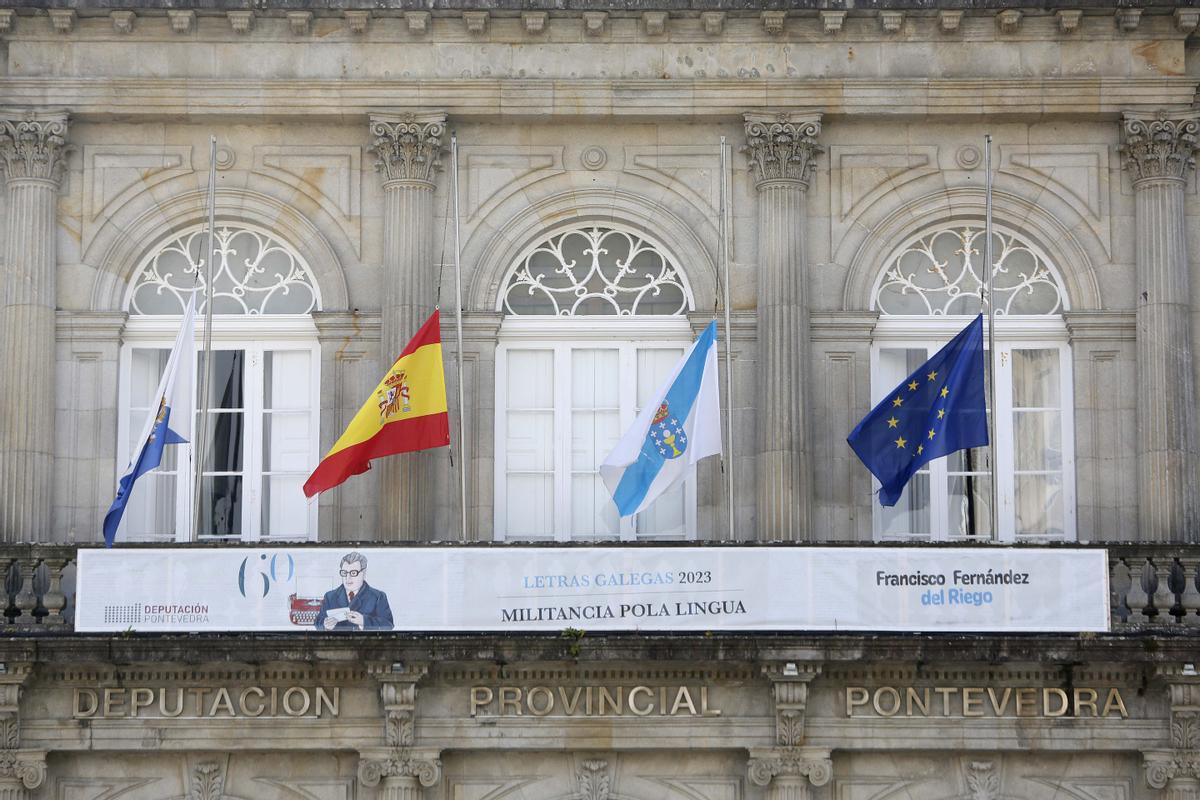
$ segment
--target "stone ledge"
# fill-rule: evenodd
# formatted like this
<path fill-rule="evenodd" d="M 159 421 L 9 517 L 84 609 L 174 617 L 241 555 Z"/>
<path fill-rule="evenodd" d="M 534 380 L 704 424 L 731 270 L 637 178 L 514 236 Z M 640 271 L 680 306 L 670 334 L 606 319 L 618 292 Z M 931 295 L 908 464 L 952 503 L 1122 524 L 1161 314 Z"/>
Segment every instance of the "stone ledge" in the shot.
<path fill-rule="evenodd" d="M 997 11 L 1013 8 L 1011 0 L 871 0 L 859 4 L 849 0 L 770 0 L 764 3 L 757 0 L 379 0 L 372 2 L 356 0 L 212 0 L 181 2 L 174 0 L 6 0 L 4 6 L 20 9 L 69 9 L 78 11 L 193 9 L 207 11 L 255 10 L 259 12 L 372 10 L 377 11 L 454 11 L 458 10 L 565 11 L 622 11 L 641 12 L 649 9 L 682 12 L 721 11 L 760 13 L 763 9 L 789 11 L 905 10 L 922 11 L 948 10 Z M 1111 11 L 1126 4 L 1107 0 L 1073 0 L 1068 4 L 1051 0 L 1036 0 L 1021 5 L 1022 11 L 1037 10 L 1053 11 L 1062 8 Z M 1144 10 L 1173 10 L 1180 4 L 1166 0 L 1143 0 L 1137 5 Z"/>

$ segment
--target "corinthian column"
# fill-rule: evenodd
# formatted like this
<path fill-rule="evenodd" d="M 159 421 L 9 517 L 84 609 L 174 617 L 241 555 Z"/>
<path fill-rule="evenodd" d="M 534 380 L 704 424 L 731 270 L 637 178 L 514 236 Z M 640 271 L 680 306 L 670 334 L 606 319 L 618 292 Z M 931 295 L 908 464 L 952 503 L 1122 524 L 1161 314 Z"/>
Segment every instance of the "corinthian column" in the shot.
<path fill-rule="evenodd" d="M 372 115 L 370 124 L 377 160 L 376 167 L 383 177 L 384 203 L 383 227 L 384 243 L 381 361 L 386 369 L 434 308 L 438 267 L 433 256 L 433 197 L 445 130 L 445 113 L 398 116 Z M 429 453 L 411 453 L 381 461 L 380 510 L 380 533 L 385 540 L 414 540 L 431 537 L 434 506 L 433 464 Z"/>
<path fill-rule="evenodd" d="M 757 441 L 757 527 L 759 539 L 802 540 L 808 537 L 811 491 L 805 399 L 809 356 L 809 319 L 806 284 L 806 198 L 817 155 L 822 151 L 815 140 L 820 132 L 820 116 L 746 114 L 747 151 L 756 181 L 758 200 L 758 274 L 757 313 L 758 318 Z"/>
<path fill-rule="evenodd" d="M 1189 271 L 1185 232 L 1185 182 L 1191 169 L 1200 126 L 1196 112 L 1167 115 L 1161 112 L 1156 118 L 1124 115 L 1122 156 L 1134 182 L 1136 225 L 1136 264 L 1138 499 L 1140 538 L 1145 541 L 1196 541 L 1198 521 L 1196 474 L 1197 442 L 1195 389 L 1191 347 Z"/>
<path fill-rule="evenodd" d="M 811 788 L 827 785 L 832 776 L 831 752 L 827 749 L 803 747 L 799 748 L 780 748 L 768 750 L 752 750 L 748 766 L 748 776 L 753 784 L 766 788 L 766 800 L 808 800 L 812 795 Z"/>
<path fill-rule="evenodd" d="M 7 541 L 50 541 L 54 421 L 45 416 L 55 408 L 54 377 L 56 284 L 56 198 L 65 165 L 67 118 L 65 114 L 23 114 L 0 110 L 0 164 L 7 186 L 7 236 L 3 246 L 3 275 L 0 279 L 0 411 L 0 539 Z"/>
<path fill-rule="evenodd" d="M 434 787 L 441 779 L 441 763 L 436 752 L 413 751 L 407 748 L 394 748 L 390 750 L 373 750 L 361 751 L 358 772 L 359 782 L 370 789 L 380 785 L 382 800 L 420 800 L 422 794 L 421 787 Z"/>

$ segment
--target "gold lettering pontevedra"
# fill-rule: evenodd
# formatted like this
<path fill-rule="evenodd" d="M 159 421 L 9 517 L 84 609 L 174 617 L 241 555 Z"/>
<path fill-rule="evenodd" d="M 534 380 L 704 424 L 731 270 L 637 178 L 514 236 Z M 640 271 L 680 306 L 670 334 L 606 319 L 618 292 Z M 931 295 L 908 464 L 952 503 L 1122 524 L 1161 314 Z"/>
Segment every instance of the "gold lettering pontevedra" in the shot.
<path fill-rule="evenodd" d="M 258 686 L 240 687 L 217 686 L 213 687 L 113 687 L 96 689 L 80 688 L 73 689 L 72 716 L 76 719 L 116 719 L 137 717 L 188 718 L 272 717 L 278 716 L 335 718 L 339 715 L 340 687 L 272 687 L 268 690 Z"/>
<path fill-rule="evenodd" d="M 1104 704 L 1100 709 L 1101 691 L 1093 688 L 1075 688 L 1071 692 L 1053 687 L 934 687 L 850 687 L 845 688 L 845 713 L 847 717 L 875 716 L 880 717 L 895 717 L 903 708 L 907 717 L 956 716 L 971 718 L 1008 716 L 1054 718 L 1072 717 L 1079 718 L 1128 717 L 1129 713 L 1119 689 L 1106 689 Z M 941 697 L 941 703 L 931 702 L 931 692 Z"/>
<path fill-rule="evenodd" d="M 682 685 L 653 687 L 644 685 L 630 687 L 593 685 L 559 686 L 536 685 L 527 687 L 509 686 L 474 686 L 469 689 L 470 715 L 474 717 L 503 716 L 601 716 L 608 717 L 629 715 L 644 717 L 652 715 L 716 717 L 723 713 L 713 700 L 710 686 L 702 685 L 697 687 Z"/>

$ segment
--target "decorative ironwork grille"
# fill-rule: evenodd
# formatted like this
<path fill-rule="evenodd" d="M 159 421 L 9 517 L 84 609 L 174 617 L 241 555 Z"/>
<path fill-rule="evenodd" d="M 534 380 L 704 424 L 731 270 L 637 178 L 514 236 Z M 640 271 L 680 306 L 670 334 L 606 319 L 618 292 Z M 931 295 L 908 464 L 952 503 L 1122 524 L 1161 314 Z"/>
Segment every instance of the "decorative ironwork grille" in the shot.
<path fill-rule="evenodd" d="M 691 298 L 681 273 L 657 246 L 638 235 L 619 229 L 591 226 L 570 230 L 553 236 L 537 246 L 518 263 L 507 282 L 501 296 L 502 310 L 511 315 L 568 317 L 581 316 L 676 316 L 686 314 L 692 307 Z"/>
<path fill-rule="evenodd" d="M 872 298 L 872 305 L 884 316 L 934 315 L 975 315 L 981 310 L 982 273 L 985 231 L 982 226 L 957 224 L 940 228 L 917 237 L 905 245 L 889 260 Z M 1058 279 L 1043 256 L 1015 235 L 993 228 L 992 252 L 993 256 L 992 283 L 996 315 L 1055 315 L 1065 309 L 1066 297 Z"/>
<path fill-rule="evenodd" d="M 245 226 L 223 225 L 214 234 L 215 257 L 213 275 L 214 314 L 262 315 L 305 314 L 319 309 L 320 301 L 316 283 L 311 273 L 298 254 L 270 234 Z M 204 287 L 206 276 L 207 230 L 202 226 L 165 241 L 147 258 L 136 277 L 128 305 L 131 315 L 182 315 L 190 294 L 196 287 Z M 205 312 L 206 292 L 200 296 L 199 312 Z"/>

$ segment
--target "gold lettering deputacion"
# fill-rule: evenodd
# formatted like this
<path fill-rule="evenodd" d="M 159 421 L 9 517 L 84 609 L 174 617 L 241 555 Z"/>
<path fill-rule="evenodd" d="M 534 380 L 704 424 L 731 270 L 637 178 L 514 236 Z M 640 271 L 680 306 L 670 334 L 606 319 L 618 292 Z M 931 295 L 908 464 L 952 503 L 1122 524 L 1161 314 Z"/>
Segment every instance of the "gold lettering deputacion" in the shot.
<path fill-rule="evenodd" d="M 247 717 L 310 716 L 334 718 L 339 716 L 340 687 L 272 687 L 268 690 L 259 686 L 239 687 L 215 686 L 210 687 L 139 687 L 77 688 L 73 690 L 72 717 L 76 719 L 169 718 L 203 719 Z"/>

